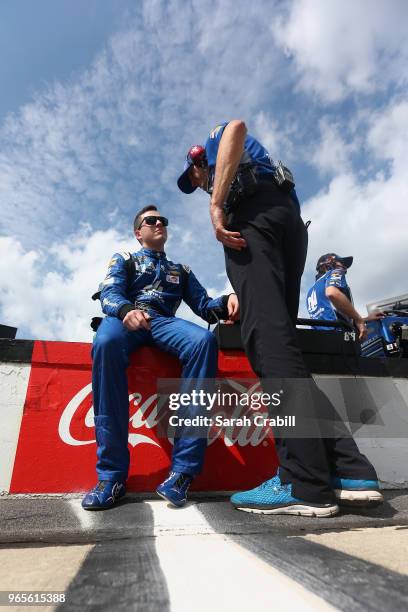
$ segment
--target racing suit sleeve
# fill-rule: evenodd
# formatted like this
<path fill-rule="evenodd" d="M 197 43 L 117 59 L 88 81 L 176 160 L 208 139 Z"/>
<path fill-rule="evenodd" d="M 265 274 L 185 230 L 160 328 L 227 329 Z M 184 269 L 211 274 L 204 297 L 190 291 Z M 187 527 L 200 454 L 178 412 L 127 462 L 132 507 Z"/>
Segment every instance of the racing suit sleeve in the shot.
<path fill-rule="evenodd" d="M 353 305 L 353 299 L 350 288 L 347 283 L 346 276 L 344 271 L 340 269 L 333 269 L 327 277 L 325 283 L 325 290 L 329 287 L 335 287 L 341 291 L 350 302 Z"/>
<path fill-rule="evenodd" d="M 185 278 L 183 290 L 183 299 L 192 310 L 196 314 L 209 323 L 215 323 L 220 319 L 228 319 L 228 312 L 227 305 L 229 296 L 225 295 L 215 298 L 210 298 L 205 289 L 199 282 L 193 272 L 184 266 L 185 274 Z"/>
<path fill-rule="evenodd" d="M 339 289 L 345 289 L 347 286 L 345 274 L 342 270 L 336 268 L 330 272 L 327 276 L 325 283 L 326 287 L 336 287 Z"/>
<path fill-rule="evenodd" d="M 110 260 L 107 274 L 103 282 L 100 297 L 102 310 L 105 315 L 118 317 L 123 320 L 124 316 L 131 310 L 134 310 L 134 304 L 129 300 L 128 293 L 128 277 L 127 260 L 131 256 L 128 254 L 115 253 Z"/>
<path fill-rule="evenodd" d="M 333 269 L 328 275 L 325 281 L 325 288 L 332 286 L 336 287 L 342 291 L 348 298 L 349 288 L 346 279 L 344 271 L 340 269 Z"/>

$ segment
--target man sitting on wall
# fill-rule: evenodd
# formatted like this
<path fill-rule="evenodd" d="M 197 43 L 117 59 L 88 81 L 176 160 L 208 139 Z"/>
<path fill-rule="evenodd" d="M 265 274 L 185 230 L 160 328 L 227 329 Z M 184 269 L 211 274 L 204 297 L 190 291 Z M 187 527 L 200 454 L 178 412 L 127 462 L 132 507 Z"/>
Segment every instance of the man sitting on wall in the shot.
<path fill-rule="evenodd" d="M 238 301 L 235 294 L 211 299 L 188 266 L 174 263 L 167 258 L 164 249 L 167 238 L 168 220 L 159 213 L 156 206 L 150 204 L 137 213 L 134 222 L 134 233 L 142 247 L 137 253 L 115 253 L 111 259 L 100 297 L 103 311 L 106 316 L 98 328 L 92 351 L 93 364 L 92 377 L 97 449 L 97 464 L 98 484 L 83 498 L 82 505 L 85 510 L 97 510 L 109 508 L 124 495 L 129 466 L 128 433 L 129 408 L 126 369 L 129 363 L 129 355 L 143 345 L 155 346 L 178 357 L 182 364 L 182 379 L 207 379 L 216 377 L 218 352 L 214 334 L 191 322 L 175 317 L 178 307 L 183 299 L 197 315 L 209 322 L 215 322 L 219 318 L 234 320 L 238 318 Z M 157 489 L 157 493 L 176 507 L 185 504 L 187 491 L 194 477 L 201 472 L 207 442 L 205 438 L 182 437 L 174 439 L 171 474 Z"/>

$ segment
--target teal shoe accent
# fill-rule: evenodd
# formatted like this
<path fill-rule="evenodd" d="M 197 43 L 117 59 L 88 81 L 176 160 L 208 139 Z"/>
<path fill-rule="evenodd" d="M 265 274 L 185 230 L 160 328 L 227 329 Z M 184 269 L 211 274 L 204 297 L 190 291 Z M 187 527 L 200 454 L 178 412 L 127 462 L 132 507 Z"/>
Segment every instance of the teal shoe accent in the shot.
<path fill-rule="evenodd" d="M 383 497 L 379 489 L 379 484 L 377 480 L 351 479 L 336 477 L 332 481 L 332 485 L 338 502 L 343 505 L 358 506 L 362 507 L 367 506 L 374 506 L 383 503 Z"/>
<path fill-rule="evenodd" d="M 292 484 L 281 484 L 279 476 L 266 481 L 257 487 L 248 491 L 236 493 L 232 496 L 230 501 L 236 509 L 249 512 L 268 514 L 289 514 L 305 516 L 326 517 L 333 516 L 337 514 L 339 510 L 337 504 L 321 504 L 308 502 L 297 498 L 292 495 Z"/>

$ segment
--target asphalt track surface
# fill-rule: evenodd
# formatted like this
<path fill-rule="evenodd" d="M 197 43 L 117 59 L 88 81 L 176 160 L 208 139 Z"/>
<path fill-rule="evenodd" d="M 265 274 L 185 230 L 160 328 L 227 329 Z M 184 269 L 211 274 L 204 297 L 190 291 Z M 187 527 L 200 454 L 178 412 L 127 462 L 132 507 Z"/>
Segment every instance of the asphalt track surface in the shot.
<path fill-rule="evenodd" d="M 50 609 L 67 610 L 124 610 L 192 612 L 204 610 L 291 610 L 401 611 L 408 609 L 408 491 L 387 491 L 384 505 L 369 509 L 350 509 L 333 518 L 322 519 L 290 516 L 268 516 L 239 512 L 233 509 L 225 497 L 193 499 L 184 509 L 173 509 L 163 501 L 128 496 L 112 510 L 101 512 L 84 512 L 78 496 L 5 496 L 0 498 L 0 590 L 53 588 L 53 575 L 57 589 L 66 592 L 66 603 Z M 10 583 L 10 575 L 18 580 L 21 570 L 21 584 Z M 57 573 L 63 573 L 65 582 L 57 584 Z M 49 572 L 48 582 L 41 581 L 40 574 Z M 23 563 L 28 555 L 29 578 Z M 43 557 L 49 561 L 41 566 Z"/>

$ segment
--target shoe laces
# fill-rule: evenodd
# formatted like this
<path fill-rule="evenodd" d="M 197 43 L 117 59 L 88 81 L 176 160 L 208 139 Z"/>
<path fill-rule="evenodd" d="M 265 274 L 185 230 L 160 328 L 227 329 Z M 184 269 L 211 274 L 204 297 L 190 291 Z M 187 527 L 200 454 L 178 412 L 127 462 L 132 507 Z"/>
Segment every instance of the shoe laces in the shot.
<path fill-rule="evenodd" d="M 175 484 L 179 489 L 181 489 L 185 482 L 190 479 L 190 476 L 182 473 L 178 479 L 177 480 Z"/>
<path fill-rule="evenodd" d="M 280 480 L 278 476 L 273 477 L 273 478 L 263 482 L 259 487 L 261 489 L 269 488 L 270 487 L 274 488 L 274 489 L 279 487 L 281 485 Z"/>
<path fill-rule="evenodd" d="M 164 481 L 163 485 L 164 484 L 172 480 L 173 480 L 177 475 L 178 477 L 173 484 L 172 487 L 177 489 L 180 490 L 186 482 L 187 481 L 191 481 L 188 483 L 188 487 L 191 483 L 192 478 L 190 475 L 182 473 L 174 472 L 170 472 L 168 478 Z"/>
<path fill-rule="evenodd" d="M 177 472 L 170 472 L 168 476 L 164 481 L 163 484 L 165 484 L 173 479 L 177 474 Z"/>
<path fill-rule="evenodd" d="M 278 493 L 283 490 L 287 490 L 289 486 L 288 484 L 282 484 L 280 480 L 279 475 L 277 475 L 272 478 L 262 483 L 259 487 L 259 488 L 263 490 L 267 488 L 271 488 L 272 489 L 274 493 Z"/>

